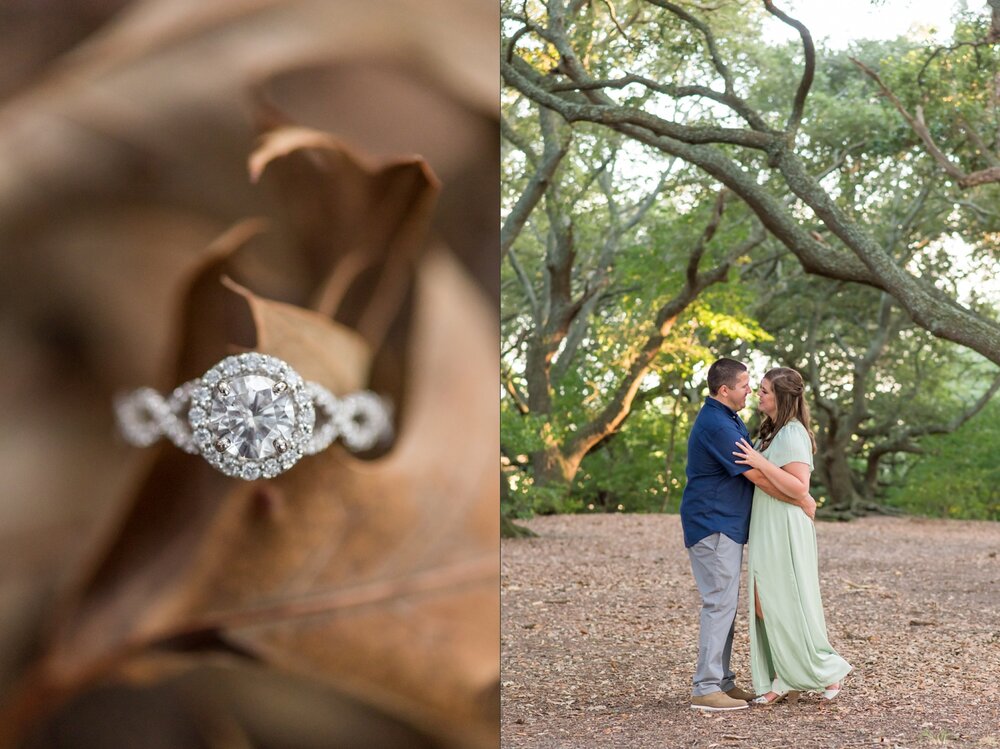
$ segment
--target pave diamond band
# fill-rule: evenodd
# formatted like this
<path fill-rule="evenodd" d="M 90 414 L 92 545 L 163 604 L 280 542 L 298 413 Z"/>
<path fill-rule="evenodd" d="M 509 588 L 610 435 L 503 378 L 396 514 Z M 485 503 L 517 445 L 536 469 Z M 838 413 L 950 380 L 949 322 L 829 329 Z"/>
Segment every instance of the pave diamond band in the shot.
<path fill-rule="evenodd" d="M 316 382 L 307 382 L 286 362 L 268 355 L 250 353 L 225 358 L 199 378 L 182 384 L 166 398 L 151 388 L 142 388 L 116 399 L 115 408 L 120 430 L 127 441 L 136 446 L 149 446 L 164 436 L 187 453 L 199 454 L 222 473 L 247 480 L 271 478 L 291 468 L 302 456 L 315 454 L 327 448 L 338 437 L 350 450 L 363 451 L 389 439 L 392 433 L 390 409 L 385 399 L 367 390 L 338 397 Z"/>

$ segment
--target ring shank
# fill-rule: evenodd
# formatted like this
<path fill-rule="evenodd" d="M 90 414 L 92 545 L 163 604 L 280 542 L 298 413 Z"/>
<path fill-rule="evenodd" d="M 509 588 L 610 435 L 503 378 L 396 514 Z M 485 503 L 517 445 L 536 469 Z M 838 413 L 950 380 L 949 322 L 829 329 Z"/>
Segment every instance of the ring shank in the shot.
<path fill-rule="evenodd" d="M 369 390 L 353 392 L 340 397 L 334 396 L 328 389 L 316 382 L 304 382 L 304 389 L 309 395 L 316 413 L 316 420 L 312 435 L 304 449 L 305 454 L 312 455 L 323 451 L 338 438 L 351 451 L 360 452 L 388 442 L 393 435 L 391 409 L 389 401 Z M 192 427 L 188 420 L 192 392 L 203 383 L 199 378 L 180 385 L 167 398 L 148 386 L 115 398 L 114 408 L 121 434 L 128 443 L 140 447 L 148 447 L 164 436 L 185 452 L 195 454 L 199 452 L 194 440 Z"/>

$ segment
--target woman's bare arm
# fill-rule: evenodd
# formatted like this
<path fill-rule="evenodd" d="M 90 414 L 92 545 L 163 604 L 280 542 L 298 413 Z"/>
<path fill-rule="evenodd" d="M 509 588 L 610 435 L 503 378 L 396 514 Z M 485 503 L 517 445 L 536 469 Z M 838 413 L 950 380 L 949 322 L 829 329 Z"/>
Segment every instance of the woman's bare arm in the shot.
<path fill-rule="evenodd" d="M 737 450 L 732 453 L 737 456 L 735 463 L 742 465 L 747 465 L 759 469 L 775 488 L 787 496 L 796 500 L 801 500 L 808 496 L 809 490 L 809 466 L 803 463 L 790 463 L 783 467 L 779 467 L 765 457 L 743 438 L 737 444 Z M 797 469 L 796 466 L 801 466 L 804 470 Z"/>
<path fill-rule="evenodd" d="M 733 452 L 737 464 L 746 465 L 751 467 L 744 475 L 772 497 L 799 507 L 811 518 L 815 517 L 816 505 L 815 500 L 809 495 L 810 469 L 806 463 L 795 462 L 779 467 L 752 447 L 744 438 L 737 443 L 737 450 Z"/>
<path fill-rule="evenodd" d="M 815 500 L 811 495 L 807 495 L 804 499 L 797 499 L 785 494 L 779 490 L 774 485 L 759 468 L 751 468 L 743 474 L 743 475 L 770 496 L 781 501 L 797 506 L 805 512 L 810 519 L 814 519 L 816 511 L 816 504 Z"/>

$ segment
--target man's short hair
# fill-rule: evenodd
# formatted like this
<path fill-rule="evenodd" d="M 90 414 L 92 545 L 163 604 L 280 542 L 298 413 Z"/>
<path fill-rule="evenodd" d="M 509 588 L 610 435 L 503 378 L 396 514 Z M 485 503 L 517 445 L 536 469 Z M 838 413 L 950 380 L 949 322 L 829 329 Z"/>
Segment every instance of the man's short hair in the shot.
<path fill-rule="evenodd" d="M 742 373 L 748 371 L 745 365 L 737 361 L 726 358 L 722 358 L 713 363 L 710 367 L 708 373 L 708 384 L 710 395 L 714 396 L 718 394 L 719 388 L 724 385 L 730 388 L 735 388 L 739 377 Z"/>

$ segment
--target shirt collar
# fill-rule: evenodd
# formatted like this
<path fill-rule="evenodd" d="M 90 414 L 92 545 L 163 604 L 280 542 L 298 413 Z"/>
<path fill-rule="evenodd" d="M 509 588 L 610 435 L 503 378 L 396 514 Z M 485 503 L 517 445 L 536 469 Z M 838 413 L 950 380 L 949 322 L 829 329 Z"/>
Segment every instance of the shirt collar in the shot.
<path fill-rule="evenodd" d="M 717 408 L 723 411 L 733 417 L 738 417 L 738 413 L 720 401 L 708 395 L 705 400 L 705 405 Z"/>
<path fill-rule="evenodd" d="M 710 396 L 706 396 L 705 405 L 711 407 L 716 408 L 734 420 L 738 425 L 743 425 L 743 422 L 738 413 L 733 410 L 723 403 Z"/>

